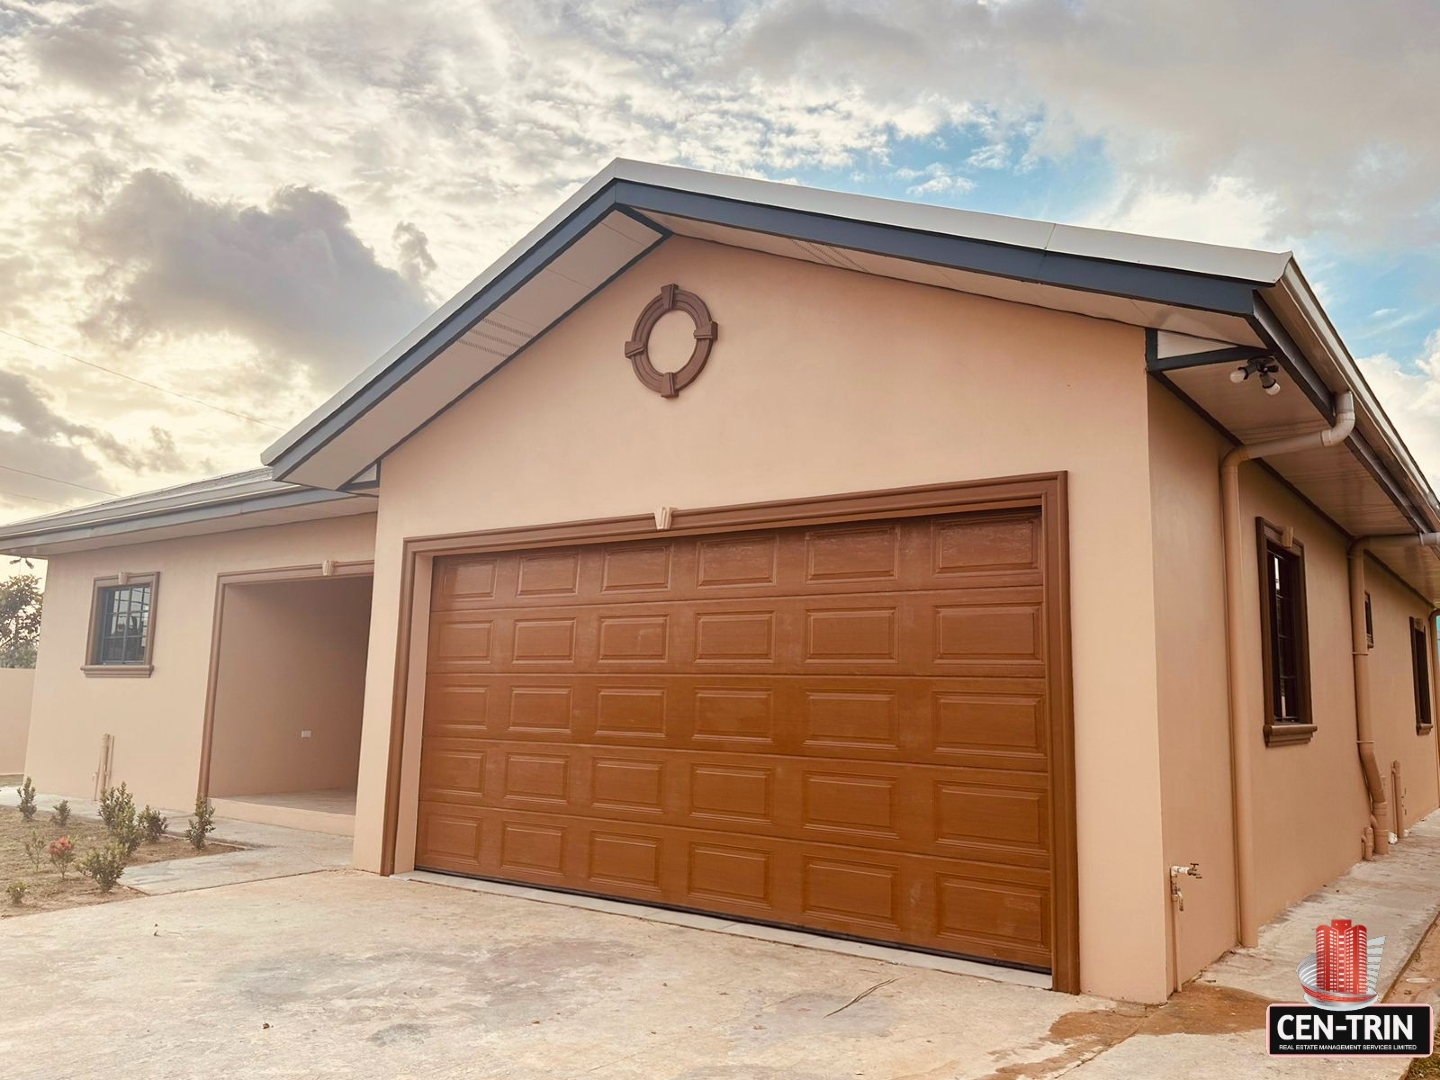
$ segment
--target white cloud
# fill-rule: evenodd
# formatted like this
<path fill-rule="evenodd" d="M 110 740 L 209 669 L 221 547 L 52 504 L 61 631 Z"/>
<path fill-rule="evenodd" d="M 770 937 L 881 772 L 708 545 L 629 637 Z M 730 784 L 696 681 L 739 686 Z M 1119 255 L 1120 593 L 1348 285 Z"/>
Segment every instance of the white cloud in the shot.
<path fill-rule="evenodd" d="M 907 187 L 907 191 L 911 196 L 922 197 L 929 195 L 955 195 L 964 194 L 974 189 L 976 184 L 967 178 L 956 174 L 952 169 L 942 163 L 936 162 L 921 169 L 905 168 L 897 169 L 895 175 L 903 180 L 917 181 Z"/>
<path fill-rule="evenodd" d="M 1401 436 L 1430 481 L 1432 488 L 1440 489 L 1440 329 L 1428 336 L 1424 354 L 1412 364 L 1402 364 L 1385 353 L 1356 359 L 1365 377 Z"/>
<path fill-rule="evenodd" d="M 612 156 L 621 155 L 787 179 L 820 169 L 876 171 L 904 138 L 934 144 L 955 125 L 984 144 L 964 161 L 941 161 L 911 178 L 915 197 L 952 197 L 968 189 L 967 169 L 999 177 L 1101 147 L 1119 181 L 1091 222 L 1219 242 L 1274 246 L 1328 232 L 1335 248 L 1434 243 L 1440 236 L 1440 132 L 1428 116 L 1440 57 L 1440 10 L 1429 0 L 1373 5 L 1362 20 L 1341 0 L 1074 2 L 1070 0 L 725 0 L 627 0 L 504 2 L 497 0 L 240 0 L 198 5 L 163 0 L 0 0 L 0 189 L 6 193 L 6 228 L 0 232 L 0 328 L 283 426 L 384 350 L 427 303 L 460 287 Z M 45 391 L 47 407 L 68 424 L 114 435 L 121 447 L 152 447 L 152 427 L 173 436 L 176 453 L 141 455 L 139 470 L 79 439 L 98 486 L 123 490 L 186 479 L 202 468 L 245 468 L 275 432 L 98 373 L 55 354 L 0 338 L 0 365 Z M 75 493 L 59 486 L 39 490 L 63 502 Z"/>
<path fill-rule="evenodd" d="M 833 90 L 861 88 L 869 100 L 894 107 L 922 100 L 983 106 L 998 136 L 1031 128 L 1029 153 L 1062 159 L 1086 140 L 1099 140 L 1121 173 L 1160 190 L 1203 193 L 1219 175 L 1275 198 L 1274 236 L 1334 230 L 1359 243 L 1440 238 L 1440 127 L 1432 121 L 1435 72 L 1440 69 L 1440 9 L 1430 0 L 1404 0 L 1366 7 L 1363 18 L 1342 0 L 1281 0 L 1259 5 L 1238 0 L 1113 0 L 1104 4 L 1054 0 L 1017 0 L 998 6 L 935 0 L 896 0 L 881 6 L 863 0 L 782 0 L 755 5 L 735 57 L 772 79 L 799 79 Z"/>
<path fill-rule="evenodd" d="M 352 230 L 349 212 L 332 195 L 307 188 L 283 188 L 262 208 L 196 198 L 172 175 L 144 170 L 133 175 L 95 215 L 81 222 L 80 241 L 100 261 L 90 280 L 96 304 L 80 326 L 91 335 L 129 348 L 156 334 L 188 336 L 209 332 L 234 332 L 289 362 L 312 364 L 324 381 L 341 382 L 377 344 L 396 341 L 427 314 L 432 305 L 422 281 L 434 267 L 425 236 L 413 223 L 397 224 L 395 236 L 406 272 L 386 268 Z"/>
<path fill-rule="evenodd" d="M 1258 192 L 1236 177 L 1218 177 L 1203 191 L 1194 193 L 1157 187 L 1153 184 L 1131 184 L 1114 193 L 1104 206 L 1095 209 L 1084 223 L 1092 226 L 1207 243 L 1246 247 L 1264 247 L 1274 242 L 1275 203 L 1273 197 Z"/>

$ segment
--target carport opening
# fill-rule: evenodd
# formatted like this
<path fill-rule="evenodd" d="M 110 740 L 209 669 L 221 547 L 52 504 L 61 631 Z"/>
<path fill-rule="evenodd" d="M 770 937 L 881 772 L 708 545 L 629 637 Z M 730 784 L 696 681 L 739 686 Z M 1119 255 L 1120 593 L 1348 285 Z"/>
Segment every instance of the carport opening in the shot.
<path fill-rule="evenodd" d="M 369 575 L 230 585 L 225 587 L 215 679 L 208 793 L 221 817 L 352 834 L 359 756 L 372 584 Z"/>

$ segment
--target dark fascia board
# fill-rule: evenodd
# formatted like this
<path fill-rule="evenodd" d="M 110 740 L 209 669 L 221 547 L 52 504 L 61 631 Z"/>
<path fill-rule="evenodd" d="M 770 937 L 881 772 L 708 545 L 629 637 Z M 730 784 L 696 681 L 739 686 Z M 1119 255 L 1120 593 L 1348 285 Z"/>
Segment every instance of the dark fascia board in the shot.
<path fill-rule="evenodd" d="M 662 214 L 943 267 L 1028 282 L 1240 316 L 1251 314 L 1254 282 L 1185 271 L 1009 245 L 955 235 L 926 232 L 870 221 L 827 215 L 622 180 L 615 181 L 616 201 L 639 211 Z"/>
<path fill-rule="evenodd" d="M 1334 395 L 1303 354 L 1267 303 L 1257 291 L 1255 298 L 1255 310 L 1250 322 L 1258 336 L 1274 345 L 1277 360 L 1329 423 L 1335 422 Z M 1346 445 L 1378 483 L 1395 506 L 1421 533 L 1430 529 L 1426 518 L 1373 449 L 1359 432 L 1355 432 L 1346 441 Z"/>
<path fill-rule="evenodd" d="M 1258 337 L 1269 344 L 1280 366 L 1318 410 L 1328 423 L 1333 425 L 1335 421 L 1334 395 L 1309 362 L 1257 290 L 1253 298 L 1253 309 L 1247 320 Z"/>
<path fill-rule="evenodd" d="M 261 511 L 290 508 L 356 498 L 350 494 L 322 489 L 298 488 L 293 490 L 176 508 L 162 509 L 129 515 L 115 520 L 68 526 L 39 523 L 40 527 L 0 529 L 0 551 L 9 551 L 14 544 L 29 547 L 135 533 L 201 521 L 236 517 Z"/>
<path fill-rule="evenodd" d="M 282 439 L 265 458 L 278 480 L 285 478 L 378 404 L 413 373 L 433 359 L 614 210 L 629 214 L 658 232 L 656 245 L 670 234 L 645 214 L 657 213 L 1009 279 L 1245 317 L 1253 315 L 1254 282 L 1244 280 L 1054 252 L 738 200 L 615 178 L 403 352 L 348 398 L 292 439 Z"/>
<path fill-rule="evenodd" d="M 1409 497 L 1385 467 L 1371 446 L 1359 432 L 1353 432 L 1345 444 L 1376 481 L 1391 501 L 1411 523 L 1418 533 L 1430 531 L 1428 523 Z"/>

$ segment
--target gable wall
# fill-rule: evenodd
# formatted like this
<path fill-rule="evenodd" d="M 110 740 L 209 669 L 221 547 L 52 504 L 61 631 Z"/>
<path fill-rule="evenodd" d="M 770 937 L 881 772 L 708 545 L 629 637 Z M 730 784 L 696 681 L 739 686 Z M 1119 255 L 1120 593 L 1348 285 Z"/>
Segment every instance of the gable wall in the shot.
<path fill-rule="evenodd" d="M 1057 471 L 1069 472 L 1083 981 L 1089 990 L 1152 1001 L 1164 994 L 1164 876 L 1160 846 L 1153 595 L 1143 336 L 1138 329 L 674 237 L 618 279 L 531 349 L 385 459 L 378 530 L 376 580 L 356 854 L 360 866 L 379 866 L 402 547 L 404 538 L 651 512 L 656 506 L 701 507 Z M 700 294 L 721 330 L 707 370 L 676 400 L 666 401 L 639 384 L 621 350 L 642 307 L 669 281 Z M 417 708 L 410 709 L 399 855 L 402 868 L 413 838 Z"/>

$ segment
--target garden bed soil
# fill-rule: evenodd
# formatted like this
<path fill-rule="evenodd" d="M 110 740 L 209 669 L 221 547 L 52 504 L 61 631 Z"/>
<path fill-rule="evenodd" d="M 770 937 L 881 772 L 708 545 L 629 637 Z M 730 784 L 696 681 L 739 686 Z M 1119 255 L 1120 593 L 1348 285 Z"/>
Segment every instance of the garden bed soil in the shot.
<path fill-rule="evenodd" d="M 124 878 L 107 894 L 102 894 L 94 882 L 80 874 L 77 868 L 88 852 L 105 846 L 110 838 L 104 824 L 72 815 L 64 827 L 54 824 L 50 810 L 40 810 L 28 824 L 14 807 L 0 807 L 0 918 L 125 899 L 142 895 L 124 886 Z M 210 843 L 200 852 L 181 837 L 167 836 L 154 844 L 141 842 L 130 862 L 131 866 L 234 851 L 232 846 Z M 25 840 L 37 835 L 46 847 L 58 837 L 69 837 L 75 848 L 75 858 L 64 878 L 42 852 L 38 869 L 24 851 Z M 21 905 L 11 904 L 3 889 L 15 880 L 23 880 L 28 887 Z"/>

